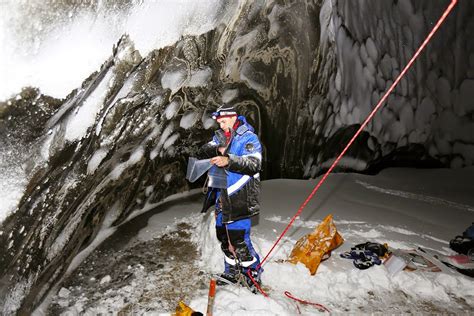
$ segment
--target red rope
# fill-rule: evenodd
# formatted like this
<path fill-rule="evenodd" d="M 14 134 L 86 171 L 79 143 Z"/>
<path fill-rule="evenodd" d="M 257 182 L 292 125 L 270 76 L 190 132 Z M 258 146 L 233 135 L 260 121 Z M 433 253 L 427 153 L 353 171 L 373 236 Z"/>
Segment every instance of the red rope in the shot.
<path fill-rule="evenodd" d="M 376 113 L 390 94 L 418 57 L 421 52 L 426 46 L 436 32 L 457 3 L 457 0 L 451 0 L 451 2 L 441 17 L 428 35 L 416 52 L 405 67 L 368 116 L 340 154 L 339 155 L 317 184 L 313 190 L 297 211 L 270 250 L 266 255 L 257 268 L 257 270 L 260 268 L 292 225 L 293 223 L 307 205 L 312 198 L 322 185 L 351 145 L 359 135 Z M 249 272 L 248 274 L 260 292 L 266 297 L 268 296 L 259 286 L 251 276 Z"/>
<path fill-rule="evenodd" d="M 326 307 L 321 304 L 315 303 L 297 298 L 287 291 L 284 292 L 284 293 L 287 297 L 292 299 L 300 303 L 317 307 L 320 311 L 325 311 L 329 313 L 331 312 L 326 308 Z"/>

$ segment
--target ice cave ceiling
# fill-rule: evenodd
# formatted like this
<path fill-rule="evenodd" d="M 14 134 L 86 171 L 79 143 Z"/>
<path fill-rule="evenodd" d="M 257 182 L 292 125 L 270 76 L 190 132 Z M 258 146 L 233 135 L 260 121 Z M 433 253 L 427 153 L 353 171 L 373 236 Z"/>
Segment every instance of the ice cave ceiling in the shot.
<path fill-rule="evenodd" d="M 184 36 L 174 44 L 142 56 L 134 47 L 133 38 L 124 35 L 114 48 L 112 56 L 63 101 L 51 98 L 32 88 L 25 88 L 20 95 L 0 104 L 0 143 L 29 149 L 24 165 L 29 176 L 25 191 L 15 211 L 0 226 L 0 302 L 4 302 L 3 312 L 9 314 L 17 311 L 27 313 L 36 307 L 53 284 L 59 280 L 76 254 L 93 240 L 101 228 L 120 224 L 135 210 L 190 188 L 184 177 L 187 158 L 208 139 L 215 127 L 209 115 L 221 102 L 234 104 L 256 128 L 264 146 L 264 175 L 265 179 L 283 177 L 300 178 L 317 177 L 332 162 L 417 49 L 450 1 L 388 0 L 345 1 L 341 0 L 269 1 L 242 1 L 228 10 L 227 15 L 215 29 L 198 36 Z M 388 166 L 443 167 L 473 166 L 474 155 L 474 1 L 461 0 L 425 50 L 341 162 L 338 171 L 376 172 Z"/>

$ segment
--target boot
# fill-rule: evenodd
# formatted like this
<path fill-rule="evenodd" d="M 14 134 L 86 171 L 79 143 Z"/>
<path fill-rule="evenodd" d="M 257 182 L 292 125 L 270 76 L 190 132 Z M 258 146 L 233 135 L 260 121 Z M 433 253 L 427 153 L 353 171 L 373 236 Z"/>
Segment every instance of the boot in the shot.
<path fill-rule="evenodd" d="M 236 267 L 237 266 L 229 265 L 231 264 L 226 264 L 226 270 L 218 276 L 224 280 L 221 280 L 217 279 L 215 284 L 223 286 L 224 285 L 228 285 L 229 282 L 235 285 L 238 281 L 238 271 Z M 228 282 L 223 281 L 227 280 Z"/>
<path fill-rule="evenodd" d="M 254 269 L 250 268 L 252 269 L 247 269 L 243 272 L 242 272 L 245 279 L 246 285 L 252 293 L 257 294 L 258 294 L 259 291 L 255 283 L 260 287 L 261 287 L 261 269 L 258 271 Z M 249 277 L 248 272 L 249 270 L 251 275 L 253 279 L 253 280 Z"/>

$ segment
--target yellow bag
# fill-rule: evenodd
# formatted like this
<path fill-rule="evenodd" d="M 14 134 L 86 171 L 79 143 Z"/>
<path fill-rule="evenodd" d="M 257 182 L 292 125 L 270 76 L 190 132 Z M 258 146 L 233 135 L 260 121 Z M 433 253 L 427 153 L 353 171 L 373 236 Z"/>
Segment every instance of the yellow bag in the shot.
<path fill-rule="evenodd" d="M 330 253 L 330 251 L 340 246 L 345 241 L 339 233 L 338 233 L 331 214 L 329 214 L 319 225 L 313 232 L 303 237 L 298 240 L 290 255 L 289 260 L 290 262 L 295 264 L 299 262 L 303 263 L 310 271 L 312 276 L 315 274 L 320 263 L 324 255 Z"/>
<path fill-rule="evenodd" d="M 175 316 L 190 316 L 195 315 L 196 312 L 184 303 L 185 302 L 179 301 L 178 306 L 177 306 L 174 314 L 172 315 Z M 200 315 L 202 315 L 201 313 Z"/>

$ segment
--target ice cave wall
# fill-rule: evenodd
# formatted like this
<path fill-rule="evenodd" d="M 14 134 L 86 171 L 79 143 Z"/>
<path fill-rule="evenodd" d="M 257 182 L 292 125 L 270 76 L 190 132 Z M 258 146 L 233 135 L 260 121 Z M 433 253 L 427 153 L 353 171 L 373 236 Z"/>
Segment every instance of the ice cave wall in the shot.
<path fill-rule="evenodd" d="M 30 90 L 0 106 L 0 118 L 9 129 L 7 135 L 14 135 L 40 111 L 42 119 L 34 121 L 42 128 L 32 130 L 29 139 L 21 139 L 31 153 L 31 161 L 26 164 L 29 182 L 15 212 L 2 223 L 0 239 L 0 307 L 4 314 L 28 313 L 39 304 L 53 284 L 60 280 L 74 257 L 91 243 L 101 230 L 119 225 L 133 213 L 172 194 L 190 189 L 184 178 L 186 160 L 211 134 L 214 125 L 208 114 L 223 102 L 235 104 L 255 127 L 265 147 L 264 177 L 308 177 L 318 175 L 339 152 L 403 66 L 447 5 L 449 1 L 345 1 L 327 0 L 322 1 L 240 1 L 216 29 L 200 36 L 185 36 L 174 45 L 153 52 L 143 58 L 134 48 L 132 39 L 125 36 L 115 47 L 113 56 L 95 73 L 58 105 L 56 100 L 46 100 Z M 474 136 L 472 89 L 474 67 L 473 42 L 467 34 L 472 34 L 474 4 L 466 0 L 460 2 L 425 52 L 342 162 L 342 169 L 369 172 L 381 167 L 403 163 L 458 167 L 472 164 Z M 30 111 L 27 105 L 38 106 L 38 111 Z"/>
<path fill-rule="evenodd" d="M 366 144 L 359 144 L 354 153 L 347 156 L 359 159 L 347 159 L 342 163 L 351 169 L 366 170 L 378 164 L 385 166 L 399 163 L 403 160 L 408 165 L 417 165 L 417 161 L 436 162 L 443 166 L 452 167 L 471 166 L 474 160 L 474 41 L 469 39 L 474 29 L 474 14 L 472 1 L 459 1 L 455 9 L 410 70 L 401 81 L 384 106 L 365 129 L 369 135 Z M 308 107 L 315 129 L 321 128 L 325 139 L 333 137 L 349 126 L 363 121 L 413 55 L 448 5 L 450 1 L 370 1 L 327 1 L 324 5 L 332 5 L 332 9 L 326 9 L 323 22 L 322 44 L 333 50 L 335 57 L 335 68 L 330 77 L 327 103 L 333 114 L 320 116 L 321 107 Z M 313 176 L 330 163 L 334 153 L 326 154 L 327 149 L 316 151 L 308 157 L 305 174 Z"/>

